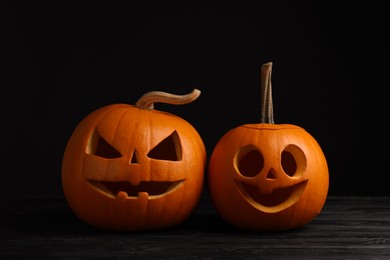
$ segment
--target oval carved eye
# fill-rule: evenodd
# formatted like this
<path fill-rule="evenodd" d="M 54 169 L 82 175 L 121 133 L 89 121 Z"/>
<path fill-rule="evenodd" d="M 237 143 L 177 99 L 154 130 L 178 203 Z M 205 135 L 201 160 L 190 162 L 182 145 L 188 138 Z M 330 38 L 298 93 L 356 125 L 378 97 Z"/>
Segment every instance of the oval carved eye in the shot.
<path fill-rule="evenodd" d="M 300 175 L 305 171 L 307 162 L 306 157 L 303 152 L 298 146 L 294 145 L 288 145 L 283 151 L 281 155 L 281 165 L 284 171 L 287 175 L 291 177 Z"/>
<path fill-rule="evenodd" d="M 100 135 L 96 129 L 95 129 L 92 135 L 90 136 L 86 150 L 87 153 L 90 154 L 100 157 L 108 159 L 112 159 L 122 157 L 121 153 L 110 144 Z"/>
<path fill-rule="evenodd" d="M 238 170 L 240 174 L 246 177 L 253 177 L 260 173 L 260 172 L 264 166 L 264 159 L 262 154 L 256 147 L 252 145 L 247 145 L 249 146 L 242 147 L 235 157 L 235 165 Z"/>

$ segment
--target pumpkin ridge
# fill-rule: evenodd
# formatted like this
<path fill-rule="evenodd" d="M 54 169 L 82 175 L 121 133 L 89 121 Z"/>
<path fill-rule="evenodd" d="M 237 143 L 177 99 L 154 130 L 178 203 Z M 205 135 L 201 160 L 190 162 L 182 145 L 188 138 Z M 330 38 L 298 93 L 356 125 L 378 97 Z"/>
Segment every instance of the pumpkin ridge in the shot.
<path fill-rule="evenodd" d="M 242 127 L 250 129 L 259 130 L 287 130 L 300 129 L 304 129 L 301 127 L 289 124 L 267 124 L 261 123 L 259 124 L 247 124 L 242 126 Z"/>

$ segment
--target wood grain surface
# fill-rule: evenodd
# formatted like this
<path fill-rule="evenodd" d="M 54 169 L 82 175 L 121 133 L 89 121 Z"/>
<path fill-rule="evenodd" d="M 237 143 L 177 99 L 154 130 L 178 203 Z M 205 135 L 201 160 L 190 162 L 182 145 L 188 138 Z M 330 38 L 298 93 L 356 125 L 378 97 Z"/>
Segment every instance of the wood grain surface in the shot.
<path fill-rule="evenodd" d="M 84 223 L 74 215 L 63 198 L 1 198 L 0 247 L 0 259 L 149 259 L 390 259 L 390 197 L 329 197 L 320 215 L 307 225 L 301 228 L 289 231 L 273 233 L 240 230 L 231 226 L 218 216 L 206 194 L 202 198 L 195 213 L 180 226 L 164 230 L 136 232 L 109 232 L 95 229 Z"/>

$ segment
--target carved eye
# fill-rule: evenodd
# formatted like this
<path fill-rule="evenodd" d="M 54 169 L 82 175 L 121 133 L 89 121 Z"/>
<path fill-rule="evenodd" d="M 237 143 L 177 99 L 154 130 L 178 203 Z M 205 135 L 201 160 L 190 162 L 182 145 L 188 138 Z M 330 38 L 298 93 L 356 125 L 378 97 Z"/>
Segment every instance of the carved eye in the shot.
<path fill-rule="evenodd" d="M 178 161 L 182 160 L 182 152 L 181 143 L 178 135 L 176 131 L 174 131 L 171 135 L 166 138 L 159 143 L 149 152 L 147 156 L 150 158 L 154 159 L 163 160 Z"/>
<path fill-rule="evenodd" d="M 92 135 L 90 136 L 86 150 L 86 153 L 94 155 L 100 157 L 108 159 L 112 159 L 122 157 L 121 153 L 117 150 L 111 145 L 100 135 L 96 129 L 95 129 Z"/>
<path fill-rule="evenodd" d="M 281 164 L 284 171 L 289 177 L 300 175 L 305 171 L 307 160 L 306 162 L 306 157 L 303 152 L 298 146 L 294 145 L 289 145 L 283 150 L 281 158 Z"/>
<path fill-rule="evenodd" d="M 259 150 L 254 146 L 253 145 L 249 145 L 241 148 L 239 152 L 236 155 L 235 159 L 235 163 L 236 167 L 241 175 L 248 177 L 253 177 L 260 173 L 260 172 L 264 166 L 264 160 L 263 156 Z"/>

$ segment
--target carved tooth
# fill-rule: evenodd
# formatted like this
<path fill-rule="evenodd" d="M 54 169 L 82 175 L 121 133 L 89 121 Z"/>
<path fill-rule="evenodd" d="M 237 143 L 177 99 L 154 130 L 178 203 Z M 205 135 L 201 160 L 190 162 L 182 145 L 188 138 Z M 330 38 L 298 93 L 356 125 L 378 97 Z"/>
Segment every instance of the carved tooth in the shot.
<path fill-rule="evenodd" d="M 138 199 L 148 199 L 149 194 L 146 192 L 138 192 Z"/>
<path fill-rule="evenodd" d="M 125 191 L 118 191 L 117 196 L 118 199 L 127 199 L 128 195 Z"/>

